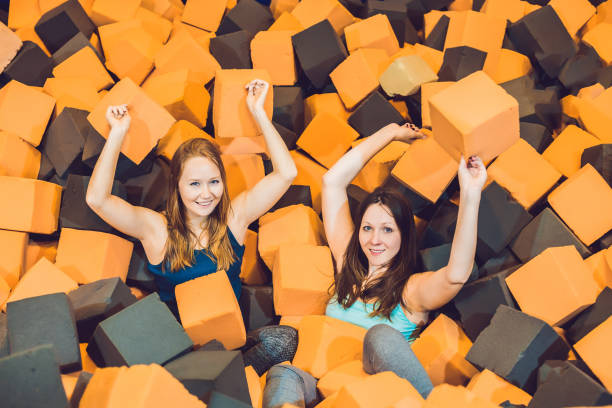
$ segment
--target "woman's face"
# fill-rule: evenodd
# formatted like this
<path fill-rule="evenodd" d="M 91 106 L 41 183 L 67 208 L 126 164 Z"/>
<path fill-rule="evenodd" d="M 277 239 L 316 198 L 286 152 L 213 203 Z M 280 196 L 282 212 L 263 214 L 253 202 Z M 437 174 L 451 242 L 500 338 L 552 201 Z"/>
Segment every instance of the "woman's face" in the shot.
<path fill-rule="evenodd" d="M 398 254 L 401 244 L 401 233 L 388 207 L 380 203 L 376 203 L 369 206 L 366 210 L 362 219 L 359 232 L 359 240 L 361 248 L 368 260 L 370 267 L 379 267 L 388 264 Z"/>
<path fill-rule="evenodd" d="M 209 159 L 201 156 L 188 158 L 184 164 L 183 170 L 178 182 L 178 188 L 180 196 L 188 217 L 206 217 L 211 214 L 218 204 L 224 192 L 224 188 L 219 168 Z"/>

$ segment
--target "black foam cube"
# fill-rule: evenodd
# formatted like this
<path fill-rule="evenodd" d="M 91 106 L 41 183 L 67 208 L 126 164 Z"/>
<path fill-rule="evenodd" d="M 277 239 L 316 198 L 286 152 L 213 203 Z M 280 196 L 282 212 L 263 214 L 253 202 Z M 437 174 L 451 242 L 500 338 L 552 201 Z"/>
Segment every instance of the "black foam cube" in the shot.
<path fill-rule="evenodd" d="M 126 280 L 127 284 L 149 291 L 156 291 L 157 287 L 154 276 L 148 269 L 148 260 L 141 243 L 137 241 L 134 246 Z"/>
<path fill-rule="evenodd" d="M 550 371 L 546 379 L 538 388 L 528 405 L 528 408 L 558 408 L 576 406 L 600 406 L 612 404 L 612 395 L 602 386 L 591 378 L 585 373 L 568 361 L 558 361 L 558 369 Z"/>
<path fill-rule="evenodd" d="M 446 15 L 442 15 L 438 21 L 425 40 L 424 45 L 437 50 L 442 51 L 444 50 L 444 45 L 448 28 L 450 22 L 450 18 Z"/>
<path fill-rule="evenodd" d="M 485 276 L 492 275 L 498 272 L 505 270 L 514 266 L 518 266 L 520 262 L 508 248 L 504 248 L 501 253 L 494 257 L 490 258 L 483 263 L 479 268 L 480 276 Z"/>
<path fill-rule="evenodd" d="M 88 342 L 98 324 L 102 321 L 137 301 L 136 297 L 132 294 L 130 290 L 120 278 L 115 277 L 96 281 L 79 287 L 68 294 L 74 310 L 78 333 L 80 342 L 84 343 Z"/>
<path fill-rule="evenodd" d="M 65 107 L 62 111 L 51 123 L 47 130 L 41 145 L 41 149 L 46 155 L 52 163 L 57 175 L 63 179 L 75 161 L 80 160 L 87 135 L 91 126 L 87 118 L 89 112 L 75 108 Z"/>
<path fill-rule="evenodd" d="M 471 341 L 475 341 L 478 336 L 489 324 L 499 305 L 504 305 L 514 309 L 517 307 L 506 284 L 505 279 L 515 268 L 493 275 L 485 277 L 465 285 L 453 299 L 453 303 L 459 314 L 462 328 Z"/>
<path fill-rule="evenodd" d="M 522 229 L 510 246 L 513 253 L 524 263 L 538 255 L 548 247 L 559 246 L 574 245 L 584 259 L 592 253 L 589 250 L 557 216 L 550 208 L 546 207 Z"/>
<path fill-rule="evenodd" d="M 569 347 L 553 328 L 543 321 L 504 305 L 500 305 L 496 311 L 489 325 L 478 336 L 466 356 L 466 360 L 480 368 L 487 368 L 506 380 L 531 394 L 535 391 L 537 380 L 537 371 L 544 361 L 552 359 L 566 359 L 569 351 Z"/>
<path fill-rule="evenodd" d="M 458 206 L 449 201 L 442 201 L 437 207 L 430 221 L 427 225 L 423 233 L 421 248 L 433 247 L 449 243 L 451 243 L 454 236 L 458 213 Z"/>
<path fill-rule="evenodd" d="M 291 185 L 283 195 L 274 205 L 269 211 L 271 212 L 283 207 L 287 207 L 293 205 L 301 204 L 312 208 L 312 200 L 311 195 L 310 186 L 306 185 Z"/>
<path fill-rule="evenodd" d="M 478 236 L 477 255 L 479 260 L 483 262 L 499 254 L 531 220 L 532 216 L 517 202 L 511 197 L 509 193 L 495 182 L 493 182 L 483 190 L 479 209 L 478 220 Z"/>
<path fill-rule="evenodd" d="M 446 266 L 450 258 L 451 248 L 451 244 L 443 244 L 443 245 L 419 250 L 419 258 L 423 271 L 436 271 Z M 479 276 L 479 271 L 475 261 L 474 263 L 467 282 L 477 280 Z"/>
<path fill-rule="evenodd" d="M 366 137 L 371 135 L 385 126 L 391 123 L 404 124 L 405 120 L 396 108 L 389 102 L 377 91 L 370 94 L 365 100 L 361 102 L 348 118 L 349 125 L 355 129 L 360 135 L 360 137 Z"/>
<path fill-rule="evenodd" d="M 109 225 L 90 209 L 85 200 L 90 177 L 69 174 L 67 178 L 64 190 L 62 196 L 59 219 L 60 228 L 70 228 L 99 231 L 111 233 L 116 231 Z M 125 199 L 127 195 L 125 189 L 121 183 L 114 181 L 111 193 L 113 195 Z"/>
<path fill-rule="evenodd" d="M 528 14 L 508 27 L 508 35 L 519 52 L 536 60 L 544 72 L 551 78 L 557 77 L 566 61 L 576 54 L 576 47 L 570 35 L 552 6 L 546 5 Z"/>
<path fill-rule="evenodd" d="M 3 357 L 9 354 L 8 333 L 7 318 L 5 313 L 0 313 L 0 357 Z"/>
<path fill-rule="evenodd" d="M 327 19 L 326 19 L 292 36 L 292 42 L 297 59 L 308 80 L 317 88 L 321 88 L 325 86 L 328 80 L 329 75 L 347 56 L 347 51 L 337 35 L 334 29 Z"/>
<path fill-rule="evenodd" d="M 612 187 L 612 144 L 600 144 L 584 150 L 581 157 L 581 167 L 588 163 L 592 165 L 607 182 Z"/>
<path fill-rule="evenodd" d="M 347 188 L 347 193 L 350 212 L 354 221 L 356 219 L 360 205 L 369 193 L 360 187 L 351 183 Z"/>
<path fill-rule="evenodd" d="M 255 0 L 240 0 L 222 19 L 216 34 L 221 35 L 243 30 L 247 32 L 252 39 L 257 32 L 268 29 L 274 21 L 274 19 L 269 8 L 264 6 Z"/>
<path fill-rule="evenodd" d="M 55 173 L 55 170 L 49 158 L 41 151 L 41 160 L 39 169 L 39 173 L 36 179 L 48 181 Z"/>
<path fill-rule="evenodd" d="M 215 339 L 213 339 L 208 342 L 200 347 L 199 347 L 197 351 L 228 351 L 222 343 Z"/>
<path fill-rule="evenodd" d="M 438 73 L 439 81 L 457 81 L 477 71 L 482 70 L 487 54 L 486 52 L 467 46 L 459 46 L 459 47 L 446 48 L 443 58 L 443 63 Z"/>
<path fill-rule="evenodd" d="M 408 188 L 392 176 L 388 176 L 382 186 L 382 187 L 394 190 L 397 192 L 409 201 L 413 214 L 418 216 L 426 220 L 431 220 L 435 211 L 438 211 L 438 207 L 412 190 Z M 435 240 L 425 240 L 421 248 L 436 246 L 445 243 L 437 241 Z M 444 210 L 440 210 L 440 214 L 444 213 Z M 454 231 L 454 224 L 453 226 L 453 233 Z"/>
<path fill-rule="evenodd" d="M 303 93 L 300 87 L 278 86 L 274 86 L 273 91 L 273 99 L 274 103 L 272 120 L 293 132 L 301 134 L 304 129 L 304 100 Z"/>
<path fill-rule="evenodd" d="M 452 2 L 453 4 L 453 0 L 424 0 L 426 1 L 422 1 L 426 11 L 446 9 Z"/>
<path fill-rule="evenodd" d="M 274 324 L 276 320 L 276 315 L 274 310 L 272 286 L 252 286 L 242 285 L 242 293 L 239 301 L 245 326 L 246 332 L 265 326 Z"/>
<path fill-rule="evenodd" d="M 612 64 L 611 66 L 607 66 L 601 69 L 598 74 L 597 77 L 597 82 L 601 84 L 606 89 L 612 86 Z"/>
<path fill-rule="evenodd" d="M 358 16 L 362 15 L 363 10 L 365 6 L 364 2 L 360 0 L 339 0 L 340 3 L 354 16 Z"/>
<path fill-rule="evenodd" d="M 23 45 L 17 54 L 13 59 L 5 68 L 0 77 L 0 85 L 4 85 L 12 80 L 16 80 L 24 84 L 33 86 L 42 87 L 47 79 L 52 76 L 53 63 L 51 58 L 36 44 L 30 41 L 24 41 Z"/>
<path fill-rule="evenodd" d="M 124 183 L 129 202 L 134 205 L 148 208 L 157 211 L 165 209 L 168 194 L 170 174 L 170 168 L 168 163 L 162 157 L 157 157 L 153 162 L 152 170 L 146 174 L 126 179 Z"/>
<path fill-rule="evenodd" d="M 44 344 L 51 344 L 61 371 L 65 373 L 81 370 L 81 358 L 74 313 L 70 301 L 65 293 L 55 293 L 47 295 L 33 297 L 7 303 L 7 318 L 9 345 L 11 354 Z"/>
<path fill-rule="evenodd" d="M 571 93 L 576 94 L 581 88 L 595 84 L 597 81 L 597 76 L 603 65 L 601 59 L 595 50 L 586 44 L 582 44 L 577 54 L 570 58 L 564 65 L 559 74 L 558 79 Z"/>
<path fill-rule="evenodd" d="M 246 30 L 241 30 L 217 36 L 210 39 L 210 52 L 220 64 L 223 69 L 252 69 L 250 48 L 250 44 L 252 37 Z"/>
<path fill-rule="evenodd" d="M 383 14 L 387 16 L 393 30 L 400 46 L 403 46 L 406 35 L 406 26 L 409 25 L 409 29 L 412 28 L 411 36 L 417 33 L 407 16 L 407 6 L 404 0 L 366 0 L 366 6 L 363 11 L 363 17 L 366 18 L 379 14 Z M 419 39 L 415 36 L 414 41 Z"/>
<path fill-rule="evenodd" d="M 208 404 L 210 400 L 212 391 L 216 391 L 249 404 L 251 403 L 245 372 L 243 359 L 240 351 L 203 351 L 199 350 L 184 355 L 165 365 L 166 369 L 185 386 L 189 392 Z"/>
<path fill-rule="evenodd" d="M 14 408 L 66 408 L 68 403 L 61 379 L 60 371 L 53 348 L 49 343 L 12 354 L 0 359 L 0 395 L 2 395 L 2 406 Z"/>
<path fill-rule="evenodd" d="M 296 149 L 296 143 L 301 133 L 297 133 L 287 128 L 280 124 L 273 121 L 272 123 L 285 143 L 288 149 L 292 150 Z"/>
<path fill-rule="evenodd" d="M 562 108 L 557 94 L 553 89 L 543 90 L 533 88 L 533 79 L 530 84 L 529 77 L 520 77 L 520 78 L 500 84 L 506 91 L 518 101 L 519 105 L 519 118 L 521 122 L 539 123 L 551 129 L 557 129 L 561 122 Z"/>
<path fill-rule="evenodd" d="M 531 145 L 540 154 L 552 143 L 553 139 L 551 131 L 545 126 L 541 124 L 536 123 L 524 122 L 520 122 L 520 137 Z"/>
<path fill-rule="evenodd" d="M 208 406 L 210 408 L 249 408 L 253 406 L 243 402 L 237 399 L 231 397 L 225 394 L 215 391 L 214 390 L 211 394 Z"/>
<path fill-rule="evenodd" d="M 93 376 L 93 374 L 85 371 L 81 371 L 78 377 L 77 382 L 72 393 L 70 400 L 70 404 L 71 408 L 78 408 L 81 399 L 89 382 Z"/>
<path fill-rule="evenodd" d="M 105 60 L 104 56 L 100 54 L 96 48 L 91 44 L 88 38 L 84 36 L 82 32 L 78 32 L 62 46 L 57 51 L 52 54 L 53 65 L 56 66 L 67 59 L 74 54 L 84 48 L 87 47 L 91 48 L 102 63 L 104 64 Z"/>
<path fill-rule="evenodd" d="M 81 5 L 77 0 L 67 0 L 56 7 L 43 14 L 34 27 L 36 32 L 50 53 L 54 53 L 79 32 L 81 32 L 88 40 L 95 30 L 95 26 Z"/>
<path fill-rule="evenodd" d="M 606 286 L 598 296 L 595 303 L 587 308 L 565 326 L 565 336 L 572 345 L 576 343 L 612 315 L 612 289 Z"/>
<path fill-rule="evenodd" d="M 156 363 L 161 365 L 178 356 L 192 349 L 193 343 L 182 327 L 165 304 L 161 302 L 157 293 L 153 293 L 101 322 L 97 327 L 87 348 L 88 353 L 96 365 L 100 367 Z"/>
<path fill-rule="evenodd" d="M 475 11 L 480 11 L 486 0 L 473 0 L 472 6 L 472 10 Z"/>

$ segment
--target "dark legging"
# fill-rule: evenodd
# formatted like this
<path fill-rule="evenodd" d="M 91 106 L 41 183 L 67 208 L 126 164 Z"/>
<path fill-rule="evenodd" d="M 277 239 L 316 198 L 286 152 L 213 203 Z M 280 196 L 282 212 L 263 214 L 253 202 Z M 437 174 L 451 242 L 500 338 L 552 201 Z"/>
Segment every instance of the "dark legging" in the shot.
<path fill-rule="evenodd" d="M 291 361 L 293 358 L 297 349 L 298 341 L 297 330 L 289 326 L 265 326 L 248 333 L 246 343 L 242 349 L 245 366 L 251 365 L 260 376 L 276 364 L 286 361 Z"/>

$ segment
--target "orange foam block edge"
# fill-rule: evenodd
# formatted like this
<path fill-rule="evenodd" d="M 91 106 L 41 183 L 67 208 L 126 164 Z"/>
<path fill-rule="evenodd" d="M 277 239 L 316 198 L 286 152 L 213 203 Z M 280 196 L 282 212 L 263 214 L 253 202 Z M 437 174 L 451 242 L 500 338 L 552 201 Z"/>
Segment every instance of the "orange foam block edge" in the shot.
<path fill-rule="evenodd" d="M 16 135 L 4 131 L 0 131 L 0 175 L 28 178 L 36 179 L 38 176 L 41 160 L 41 152 Z"/>
<path fill-rule="evenodd" d="M 576 173 L 581 167 L 581 156 L 585 149 L 601 143 L 596 137 L 574 125 L 569 125 L 558 135 L 542 154 L 542 157 L 550 163 L 561 173 L 565 176 L 569 177 Z"/>
<path fill-rule="evenodd" d="M 335 401 L 335 406 L 340 407 L 369 408 L 385 408 L 390 407 L 401 401 L 401 406 L 412 407 L 420 407 L 424 400 L 423 398 L 410 382 L 405 379 L 401 378 L 391 371 L 383 371 L 351 383 L 342 387 L 339 391 Z"/>
<path fill-rule="evenodd" d="M 155 102 L 129 78 L 124 78 L 113 87 L 101 100 L 87 118 L 91 124 L 104 138 L 108 137 L 110 127 L 105 117 L 108 106 L 113 105 L 127 104 L 131 119 L 131 123 L 122 145 L 121 151 L 136 164 L 139 164 L 156 145 L 159 141 L 169 130 L 176 120 L 165 109 Z"/>
<path fill-rule="evenodd" d="M 317 388 L 323 397 L 326 398 L 338 391 L 344 386 L 358 381 L 369 376 L 363 369 L 363 363 L 359 360 L 354 360 L 343 364 L 329 371 L 321 377 L 317 384 Z"/>
<path fill-rule="evenodd" d="M 17 284 L 23 273 L 25 268 L 25 256 L 28 239 L 28 234 L 24 232 L 0 230 L 0 259 L 2 259 L 2 264 L 0 264 L 0 276 L 5 282 L 9 288 L 13 288 Z"/>
<path fill-rule="evenodd" d="M 291 36 L 296 32 L 292 31 L 268 31 L 259 31 L 250 43 L 252 64 L 254 69 L 260 69 L 265 70 L 269 73 L 271 80 L 271 85 L 284 85 L 289 86 L 294 85 L 297 80 L 297 73 Z"/>
<path fill-rule="evenodd" d="M 512 403 L 518 405 L 528 405 L 532 397 L 527 393 L 521 389 L 503 379 L 488 369 L 484 370 L 472 377 L 466 388 L 482 399 L 486 400 L 498 405 L 508 400 Z"/>
<path fill-rule="evenodd" d="M 201 138 L 209 140 L 213 142 L 213 138 L 197 126 L 190 122 L 185 120 L 177 120 L 172 126 L 166 135 L 161 138 L 156 149 L 158 155 L 162 156 L 171 161 L 174 154 L 180 145 L 184 142 L 193 138 Z"/>
<path fill-rule="evenodd" d="M 244 346 L 246 339 L 246 333 L 240 308 L 226 272 L 219 271 L 214 273 L 191 280 L 176 286 L 175 291 L 178 308 L 182 324 L 189 336 L 195 344 L 203 345 L 214 339 L 218 340 L 229 350 Z M 208 293 L 212 296 L 202 296 L 202 293 Z"/>
<path fill-rule="evenodd" d="M 183 11 L 181 20 L 186 23 L 211 32 L 217 31 L 226 8 L 228 1 L 226 0 L 209 0 L 205 2 L 194 0 L 188 0 Z"/>
<path fill-rule="evenodd" d="M 610 342 L 612 338 L 612 315 L 586 335 L 574 345 L 574 348 L 580 356 L 597 377 L 608 390 L 612 389 L 612 356 L 608 351 Z"/>
<path fill-rule="evenodd" d="M 377 48 L 385 50 L 389 57 L 399 51 L 400 47 L 392 28 L 388 18 L 385 14 L 375 14 L 375 15 L 347 26 L 344 30 L 348 51 L 351 53 L 360 48 Z"/>

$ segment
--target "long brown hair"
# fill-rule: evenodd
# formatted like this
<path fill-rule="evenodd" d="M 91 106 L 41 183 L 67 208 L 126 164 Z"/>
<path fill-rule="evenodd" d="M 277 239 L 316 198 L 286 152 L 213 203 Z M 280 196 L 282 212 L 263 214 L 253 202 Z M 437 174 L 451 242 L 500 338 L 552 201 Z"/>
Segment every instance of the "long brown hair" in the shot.
<path fill-rule="evenodd" d="M 410 204 L 402 195 L 393 190 L 379 187 L 365 198 L 361 204 L 355 224 L 355 228 L 346 249 L 341 270 L 335 277 L 334 289 L 338 302 L 345 308 L 350 307 L 356 300 L 361 299 L 366 303 L 373 301 L 374 305 L 371 316 L 381 315 L 388 318 L 395 307 L 400 303 L 405 309 L 409 310 L 402 297 L 404 287 L 408 279 L 415 270 L 417 249 L 414 219 Z M 401 237 L 401 242 L 399 251 L 386 267 L 382 274 L 363 285 L 364 280 L 367 276 L 369 264 L 359 242 L 359 233 L 365 211 L 373 204 L 380 204 L 386 206 L 390 211 L 400 231 Z"/>
<path fill-rule="evenodd" d="M 193 138 L 181 144 L 173 156 L 170 166 L 169 189 L 166 212 L 168 236 L 163 266 L 168 265 L 171 272 L 193 265 L 195 244 L 202 238 L 197 236 L 189 228 L 186 222 L 185 209 L 179 194 L 178 183 L 186 161 L 192 157 L 205 157 L 212 161 L 219 169 L 223 186 L 223 194 L 218 204 L 202 226 L 202 233 L 206 232 L 208 236 L 208 247 L 205 251 L 209 257 L 217 263 L 218 270 L 227 270 L 234 261 L 235 257 L 229 238 L 227 228 L 227 220 L 230 209 L 230 202 L 226 180 L 226 174 L 219 149 L 215 143 L 203 138 Z"/>

